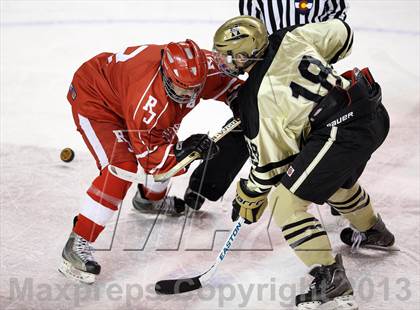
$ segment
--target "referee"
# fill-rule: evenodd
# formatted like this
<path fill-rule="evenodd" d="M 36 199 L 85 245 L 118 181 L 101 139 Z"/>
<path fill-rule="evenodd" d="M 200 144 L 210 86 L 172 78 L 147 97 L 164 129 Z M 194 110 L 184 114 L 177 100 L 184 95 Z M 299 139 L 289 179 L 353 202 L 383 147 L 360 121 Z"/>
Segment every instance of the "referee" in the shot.
<path fill-rule="evenodd" d="M 220 151 L 212 160 L 203 162 L 195 169 L 190 178 L 188 187 L 184 196 L 185 203 L 190 207 L 197 210 L 201 208 L 206 199 L 216 201 L 222 197 L 229 187 L 247 160 L 249 155 L 244 137 L 241 132 L 231 132 L 219 141 L 218 144 Z M 260 19 L 265 23 L 268 33 L 271 34 L 277 30 L 284 28 L 301 24 L 321 22 L 336 18 L 345 20 L 347 16 L 348 5 L 346 0 L 251 0 L 239 0 L 239 10 L 241 15 L 249 15 Z M 330 209 L 334 215 L 338 215 L 334 209 Z"/>
<path fill-rule="evenodd" d="M 262 20 L 266 26 L 268 33 L 271 34 L 275 31 L 287 27 L 302 24 L 321 22 L 336 18 L 344 20 L 346 19 L 346 13 L 348 6 L 345 0 L 294 0 L 296 1 L 284 0 L 275 1 L 269 0 L 239 0 L 239 10 L 241 15 L 248 15 L 253 16 Z"/>

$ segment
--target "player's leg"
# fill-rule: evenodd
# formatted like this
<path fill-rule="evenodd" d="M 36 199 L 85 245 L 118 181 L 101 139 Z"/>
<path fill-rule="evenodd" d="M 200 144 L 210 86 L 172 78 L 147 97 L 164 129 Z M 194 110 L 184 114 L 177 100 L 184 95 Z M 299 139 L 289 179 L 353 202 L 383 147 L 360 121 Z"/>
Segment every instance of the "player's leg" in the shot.
<path fill-rule="evenodd" d="M 282 184 L 275 188 L 270 199 L 273 213 L 273 217 L 277 225 L 282 228 L 283 235 L 286 241 L 305 265 L 310 266 L 316 264 L 329 265 L 335 262 L 332 252 L 331 245 L 326 232 L 317 218 L 307 212 L 308 206 L 312 203 L 302 199 L 292 193 Z"/>
<path fill-rule="evenodd" d="M 393 245 L 395 241 L 394 235 L 388 230 L 379 214 L 375 214 L 369 194 L 357 182 L 350 189 L 340 188 L 334 195 L 329 198 L 328 203 L 333 207 L 344 217 L 350 222 L 351 226 L 342 230 L 340 236 L 342 241 L 356 249 L 360 246 L 389 247 Z"/>
<path fill-rule="evenodd" d="M 174 196 L 167 196 L 167 186 L 169 182 L 154 182 L 152 177 L 148 178 L 148 182 L 138 186 L 138 190 L 133 199 L 133 205 L 139 212 L 148 213 L 164 212 L 177 215 L 183 213 L 186 205 L 194 209 L 198 210 L 201 206 L 205 198 L 200 193 L 203 170 L 207 171 L 207 164 L 214 162 L 214 157 L 210 160 L 206 160 L 194 173 L 190 180 L 191 187 L 186 190 L 185 201 Z M 205 188 L 207 197 L 211 197 L 218 191 L 214 186 L 220 186 L 220 181 L 225 181 L 224 176 L 220 171 L 217 175 L 217 180 L 214 180 L 215 174 L 212 175 L 212 179 L 211 186 L 207 186 L 208 182 L 206 184 Z M 213 167 L 216 171 L 216 167 L 212 166 Z M 222 169 L 219 166 L 218 170 Z M 198 177 L 196 173 L 200 174 Z M 205 167 L 202 170 L 201 167 Z M 228 186 L 226 186 L 225 191 Z"/>
<path fill-rule="evenodd" d="M 212 159 L 208 161 L 204 161 L 195 169 L 190 178 L 188 187 L 183 198 L 188 206 L 196 210 L 200 209 L 205 200 L 208 199 L 212 201 L 216 201 L 224 195 L 230 185 L 245 163 L 249 156 L 245 140 L 241 130 L 234 130 L 221 139 L 217 144 L 220 149 L 218 154 Z"/>
<path fill-rule="evenodd" d="M 272 202 L 273 211 L 273 217 L 277 225 L 282 228 L 283 236 L 288 244 L 303 263 L 307 266 L 312 268 L 310 273 L 315 279 L 313 283 L 313 289 L 304 294 L 296 296 L 296 304 L 317 303 L 332 301 L 338 304 L 344 302 L 353 303 L 352 290 L 351 284 L 347 278 L 340 255 L 333 256 L 331 245 L 327 234 L 319 220 L 314 216 L 306 211 L 311 202 L 302 199 L 292 193 L 281 183 L 275 190 L 270 198 Z M 324 291 L 328 289 L 328 294 Z"/>
<path fill-rule="evenodd" d="M 156 182 L 153 180 L 153 176 L 147 176 L 147 181 L 143 184 L 138 184 L 137 191 L 132 201 L 134 208 L 139 211 L 143 213 L 164 213 L 177 215 L 182 214 L 185 210 L 185 202 L 181 199 L 174 196 L 169 196 L 167 195 L 169 180 L 162 182 Z"/>
<path fill-rule="evenodd" d="M 377 222 L 377 217 L 374 212 L 371 201 L 370 197 L 364 189 L 356 182 L 353 186 L 348 189 L 344 188 L 341 188 L 328 199 L 328 204 L 335 209 L 344 217 L 355 224 L 357 228 L 362 230 L 366 230 L 373 226 Z M 354 220 L 355 218 L 359 218 L 358 220 Z"/>
<path fill-rule="evenodd" d="M 356 182 L 362 173 L 370 156 L 383 142 L 389 131 L 389 118 L 387 112 L 381 103 L 380 103 L 371 118 L 365 121 L 365 127 L 361 135 L 363 137 L 370 137 L 370 139 L 360 139 L 359 143 L 366 144 L 362 147 L 367 152 L 365 158 L 360 159 L 361 164 L 337 192 L 328 199 L 328 203 L 349 220 L 351 227 L 344 229 L 341 233 L 341 238 L 344 243 L 356 247 L 360 246 L 389 247 L 393 245 L 395 241 L 394 235 L 387 229 L 381 217 L 374 212 L 371 199 L 367 191 Z"/>
<path fill-rule="evenodd" d="M 79 213 L 75 220 L 73 229 L 62 253 L 63 260 L 59 270 L 67 276 L 88 283 L 94 282 L 96 276 L 100 271 L 100 266 L 93 257 L 90 243 L 95 241 L 122 202 L 131 183 L 120 179 L 109 173 L 107 167 L 110 163 L 126 170 L 137 172 L 137 161 L 131 150 L 128 140 L 118 139 L 117 136 L 121 136 L 124 129 L 124 123 L 98 122 L 78 114 L 77 103 L 73 105 L 73 116 L 78 130 L 81 134 L 88 148 L 95 159 L 101 173 L 93 181 L 86 193 Z M 77 88 L 77 100 L 86 100 L 88 95 L 83 93 L 82 88 Z"/>
<path fill-rule="evenodd" d="M 352 89 L 351 98 L 353 102 L 350 108 L 356 117 L 347 121 L 343 121 L 338 127 L 327 127 L 328 121 L 320 124 L 312 123 L 312 131 L 303 149 L 291 165 L 281 182 L 290 192 L 302 199 L 320 204 L 326 201 L 341 188 L 347 188 L 352 187 L 362 172 L 365 164 L 369 159 L 371 155 L 380 145 L 384 140 L 388 131 L 389 121 L 385 110 L 380 103 L 380 88 L 371 88 L 366 84 L 361 83 Z M 321 267 L 315 268 L 310 272 L 315 278 L 307 293 L 301 294 L 296 297 L 296 305 L 304 307 L 308 304 L 331 302 L 341 303 L 344 299 L 346 304 L 353 303 L 351 286 L 345 275 L 345 272 L 339 257 L 334 264 L 328 265 L 321 263 Z M 359 216 L 361 225 L 370 225 L 374 218 L 369 212 L 369 207 L 362 211 L 366 217 Z M 349 113 L 345 110 L 329 117 L 334 120 L 344 113 Z M 358 206 L 368 205 L 366 197 Z M 341 277 L 334 276 L 335 272 L 342 273 Z M 358 94 L 353 91 L 360 91 Z"/>
<path fill-rule="evenodd" d="M 296 296 L 296 304 L 300 310 L 309 305 L 314 305 L 314 309 L 327 302 L 338 304 L 344 302 L 354 305 L 354 300 L 352 287 L 346 275 L 340 254 L 334 257 L 328 236 L 321 223 L 315 216 L 307 212 L 307 208 L 312 201 L 320 205 L 345 182 L 345 180 L 352 171 L 350 168 L 346 171 L 340 156 L 342 150 L 340 144 L 334 145 L 337 138 L 337 128 L 329 128 L 313 133 L 300 153 L 293 162 L 277 187 L 271 200 L 274 204 L 273 209 L 273 215 L 276 222 L 281 228 L 286 241 L 296 254 L 308 267 L 312 267 L 310 273 L 314 278 L 313 282 L 307 292 Z"/>
<path fill-rule="evenodd" d="M 79 213 L 71 234 L 62 254 L 63 258 L 63 262 L 59 270 L 66 275 L 91 284 L 95 279 L 95 274 L 99 274 L 100 267 L 93 257 L 90 244 L 96 240 L 116 211 L 124 198 L 131 183 L 120 179 L 109 173 L 107 167 L 110 163 L 123 169 L 133 172 L 137 172 L 137 163 L 134 155 L 130 152 L 128 143 L 118 143 L 114 132 L 123 128 L 116 124 L 96 122 L 80 115 L 76 115 L 74 120 L 79 124 L 78 129 L 82 135 L 89 149 L 96 160 L 100 173 L 93 181 L 86 193 Z"/>

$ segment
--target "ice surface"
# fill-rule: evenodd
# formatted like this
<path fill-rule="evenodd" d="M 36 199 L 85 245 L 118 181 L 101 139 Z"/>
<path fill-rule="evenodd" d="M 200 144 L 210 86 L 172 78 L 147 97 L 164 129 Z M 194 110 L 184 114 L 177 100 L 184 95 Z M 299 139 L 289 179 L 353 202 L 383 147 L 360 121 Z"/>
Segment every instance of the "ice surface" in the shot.
<path fill-rule="evenodd" d="M 143 215 L 134 211 L 130 204 L 134 189 L 130 190 L 119 214 L 98 239 L 96 257 L 104 270 L 94 286 L 76 285 L 57 272 L 61 251 L 70 231 L 72 218 L 78 211 L 83 194 L 97 173 L 95 165 L 74 126 L 66 95 L 73 73 L 82 62 L 102 51 L 119 51 L 128 46 L 147 43 L 160 43 L 192 37 L 203 47 L 210 48 L 213 32 L 221 22 L 237 13 L 237 1 L 1 1 L 1 116 L 0 309 L 292 309 L 293 295 L 304 287 L 306 269 L 289 249 L 275 224 L 270 224 L 268 211 L 260 223 L 246 227 L 240 233 L 235 248 L 221 265 L 210 286 L 199 291 L 177 296 L 156 296 L 152 287 L 157 280 L 175 277 L 196 275 L 210 267 L 231 227 L 229 210 L 234 191 L 230 189 L 222 201 L 206 204 L 199 212 L 182 217 Z M 419 168 L 419 37 L 419 1 L 351 1 L 350 21 L 355 31 L 353 54 L 336 66 L 338 72 L 357 66 L 369 66 L 383 88 L 383 101 L 391 116 L 391 132 L 385 144 L 374 154 L 361 181 L 369 192 L 377 209 L 396 236 L 400 252 L 382 252 L 367 250 L 354 254 L 340 244 L 338 235 L 345 223 L 330 216 L 326 206 L 314 206 L 311 211 L 324 222 L 336 252 L 342 252 L 347 271 L 353 282 L 361 309 L 420 309 L 419 229 L 420 225 Z M 206 101 L 186 118 L 179 136 L 184 137 L 194 132 L 216 132 L 230 115 L 228 109 L 220 104 Z M 70 145 L 76 152 L 76 159 L 70 164 L 61 163 L 58 151 Z M 171 192 L 182 196 L 188 178 L 184 176 L 173 181 Z"/>

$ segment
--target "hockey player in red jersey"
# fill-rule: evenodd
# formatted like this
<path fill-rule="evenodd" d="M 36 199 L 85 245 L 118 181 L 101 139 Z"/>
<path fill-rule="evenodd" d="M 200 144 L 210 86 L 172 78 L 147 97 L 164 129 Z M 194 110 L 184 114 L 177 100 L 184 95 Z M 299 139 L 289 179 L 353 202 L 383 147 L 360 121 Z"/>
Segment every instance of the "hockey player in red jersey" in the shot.
<path fill-rule="evenodd" d="M 89 283 L 95 282 L 95 275 L 100 274 L 100 266 L 92 256 L 90 243 L 95 241 L 124 198 L 131 183 L 111 175 L 106 167 L 110 164 L 132 172 L 142 169 L 149 175 L 165 172 L 169 170 L 192 151 L 200 152 L 201 158 L 210 159 L 217 153 L 218 148 L 211 141 L 207 135 L 201 134 L 192 135 L 184 141 L 178 141 L 177 132 L 182 120 L 199 102 L 201 98 L 228 102 L 228 95 L 240 84 L 240 80 L 221 74 L 214 62 L 211 52 L 200 49 L 193 40 L 164 45 L 145 45 L 127 48 L 123 53 L 101 53 L 83 64 L 76 72 L 70 87 L 67 98 L 71 105 L 75 123 L 85 142 L 96 161 L 100 174 L 93 181 L 87 192 L 79 214 L 75 219 L 73 229 L 62 253 L 63 261 L 59 269 L 64 275 Z M 152 208 L 160 208 L 177 213 L 182 212 L 185 208 L 183 200 L 173 197 L 166 197 L 168 182 L 158 183 L 149 178 L 147 184 L 138 185 L 138 191 L 133 200 L 135 208 L 143 211 Z M 178 174 L 185 173 L 185 169 Z"/>

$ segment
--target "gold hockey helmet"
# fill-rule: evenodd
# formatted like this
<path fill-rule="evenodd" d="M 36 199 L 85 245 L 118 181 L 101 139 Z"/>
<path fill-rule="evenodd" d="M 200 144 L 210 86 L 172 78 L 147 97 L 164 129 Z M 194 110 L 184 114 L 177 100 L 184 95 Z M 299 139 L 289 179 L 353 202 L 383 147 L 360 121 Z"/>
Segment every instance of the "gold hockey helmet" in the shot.
<path fill-rule="evenodd" d="M 228 20 L 215 32 L 214 39 L 213 52 L 217 63 L 221 71 L 230 76 L 237 76 L 243 73 L 245 69 L 257 61 L 262 55 L 268 45 L 268 34 L 265 26 L 262 21 L 254 17 L 243 15 Z"/>

